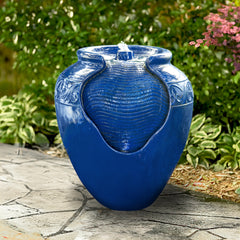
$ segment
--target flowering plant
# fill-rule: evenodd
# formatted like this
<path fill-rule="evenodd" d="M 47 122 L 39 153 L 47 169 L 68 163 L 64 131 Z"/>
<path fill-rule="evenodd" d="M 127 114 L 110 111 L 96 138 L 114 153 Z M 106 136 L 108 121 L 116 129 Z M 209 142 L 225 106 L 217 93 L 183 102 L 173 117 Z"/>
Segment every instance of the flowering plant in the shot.
<path fill-rule="evenodd" d="M 202 34 L 205 36 L 203 39 L 199 39 L 195 41 L 192 41 L 188 44 L 196 46 L 194 47 L 199 47 L 200 45 L 204 45 L 208 46 L 213 45 L 217 47 L 222 47 L 227 54 L 229 56 L 224 59 L 228 62 L 233 62 L 234 68 L 233 74 L 240 70 L 240 7 L 236 6 L 228 6 L 224 5 L 218 9 L 218 13 L 211 13 L 203 19 L 209 21 L 209 25 L 207 27 L 207 31 Z"/>

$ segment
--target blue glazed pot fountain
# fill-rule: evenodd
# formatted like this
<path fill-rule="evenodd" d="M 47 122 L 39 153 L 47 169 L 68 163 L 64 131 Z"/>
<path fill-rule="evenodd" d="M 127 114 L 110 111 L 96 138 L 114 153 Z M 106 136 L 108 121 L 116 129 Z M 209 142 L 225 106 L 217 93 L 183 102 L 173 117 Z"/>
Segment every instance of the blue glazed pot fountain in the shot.
<path fill-rule="evenodd" d="M 117 210 L 137 210 L 147 207 L 156 199 L 163 189 L 171 175 L 183 151 L 188 135 L 192 116 L 193 102 L 193 92 L 191 84 L 185 75 L 170 63 L 172 55 L 170 51 L 162 48 L 145 46 L 129 45 L 122 43 L 118 45 L 88 47 L 77 50 L 78 61 L 61 73 L 57 81 L 55 91 L 55 103 L 59 129 L 64 144 L 74 168 L 82 182 L 91 194 L 101 203 L 109 208 Z"/>

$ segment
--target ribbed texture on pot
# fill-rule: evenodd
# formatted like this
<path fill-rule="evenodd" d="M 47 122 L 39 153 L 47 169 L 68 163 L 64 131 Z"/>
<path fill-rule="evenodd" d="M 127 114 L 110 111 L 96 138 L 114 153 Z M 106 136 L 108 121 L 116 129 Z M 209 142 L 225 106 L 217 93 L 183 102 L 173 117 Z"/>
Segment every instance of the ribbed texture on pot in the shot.
<path fill-rule="evenodd" d="M 115 64 L 114 61 L 108 64 L 105 71 L 88 81 L 83 89 L 82 96 L 84 110 L 89 117 L 97 127 L 105 140 L 111 147 L 118 151 L 125 152 L 134 152 L 143 147 L 150 138 L 164 123 L 168 114 L 169 104 L 169 97 L 165 86 L 160 79 L 154 76 L 145 69 L 143 62 L 132 62 L 128 61 Z"/>

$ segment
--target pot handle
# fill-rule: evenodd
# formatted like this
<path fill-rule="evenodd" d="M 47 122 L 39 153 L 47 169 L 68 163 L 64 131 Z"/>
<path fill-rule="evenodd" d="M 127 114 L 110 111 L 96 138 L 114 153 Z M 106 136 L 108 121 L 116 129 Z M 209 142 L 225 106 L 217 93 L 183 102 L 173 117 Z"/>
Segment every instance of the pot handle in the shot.
<path fill-rule="evenodd" d="M 163 50 L 159 53 L 151 56 L 147 58 L 145 64 L 146 62 L 147 67 L 150 66 L 157 65 L 170 64 L 171 58 L 172 60 L 172 55 L 171 51 L 170 51 L 166 49 L 160 49 Z"/>
<path fill-rule="evenodd" d="M 96 67 L 100 65 L 103 67 L 101 68 L 105 68 L 106 64 L 106 63 L 103 57 L 100 55 L 96 53 L 88 52 L 81 49 L 80 49 L 77 51 L 78 61 L 84 62 L 84 64 L 87 64 L 91 66 L 94 65 L 96 65 Z"/>

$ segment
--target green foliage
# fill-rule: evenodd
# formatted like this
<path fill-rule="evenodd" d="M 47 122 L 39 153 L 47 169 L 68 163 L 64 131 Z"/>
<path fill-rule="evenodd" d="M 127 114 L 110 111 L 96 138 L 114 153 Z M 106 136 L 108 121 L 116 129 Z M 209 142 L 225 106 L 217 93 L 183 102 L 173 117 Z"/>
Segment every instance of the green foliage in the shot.
<path fill-rule="evenodd" d="M 51 1 L 52 4 L 34 0 L 14 1 L 6 0 L 4 5 L 0 10 L 0 42 L 13 49 L 18 53 L 16 64 L 19 68 L 32 74 L 32 71 L 35 75 L 44 74 L 42 75 L 50 74 L 54 71 L 61 71 L 67 66 L 76 61 L 75 51 L 79 48 L 91 45 L 114 44 L 124 41 L 129 44 L 161 45 L 172 49 L 188 40 L 201 34 L 206 26 L 203 17 L 217 6 L 216 1 L 212 0 L 191 2 L 179 1 L 172 1 L 168 2 L 153 0 L 155 1 L 141 0 L 109 1 L 97 0 L 91 1 L 83 0 L 79 1 L 65 0 Z"/>
<path fill-rule="evenodd" d="M 20 82 L 20 75 L 17 71 L 12 69 L 13 64 L 15 59 L 14 56 L 14 52 L 8 48 L 7 48 L 2 44 L 0 44 L 0 96 L 16 94 L 20 89 L 23 83 L 24 82 Z"/>
<path fill-rule="evenodd" d="M 35 97 L 31 95 L 24 93 L 20 93 L 11 97 L 5 97 L 0 98 L 0 130 L 1 142 L 9 143 L 13 144 L 17 143 L 22 145 L 29 144 L 31 145 L 35 144 L 41 146 L 48 146 L 50 142 L 54 140 L 54 138 L 58 132 L 57 124 L 54 110 L 54 106 L 48 104 L 46 101 L 39 97 Z"/>
<path fill-rule="evenodd" d="M 196 104 L 195 113 L 204 112 L 211 116 L 225 117 L 226 122 L 234 123 L 239 120 L 236 115 L 239 110 L 239 104 L 236 100 L 239 96 L 239 91 L 236 87 L 239 81 L 239 76 L 231 77 L 232 68 L 225 63 L 221 53 L 214 53 L 208 49 L 196 50 L 187 47 L 187 43 L 191 40 L 199 38 L 206 28 L 206 23 L 203 18 L 211 12 L 216 12 L 220 3 L 225 3 L 224 0 L 217 1 L 213 0 L 187 2 L 182 0 L 174 1 L 157 1 L 139 0 L 109 1 L 97 0 L 91 1 L 83 0 L 79 1 L 65 0 L 52 1 L 47 3 L 43 1 L 30 0 L 16 1 L 6 0 L 4 5 L 0 10 L 0 42 L 17 52 L 15 67 L 25 73 L 32 83 L 26 87 L 29 92 L 34 92 L 53 102 L 54 85 L 58 74 L 68 66 L 77 60 L 76 52 L 79 48 L 93 45 L 116 44 L 123 40 L 128 44 L 139 44 L 160 46 L 170 49 L 173 53 L 173 63 L 187 74 L 193 84 Z"/>
<path fill-rule="evenodd" d="M 228 167 L 235 169 L 240 168 L 240 127 L 236 127 L 232 133 L 228 133 L 222 132 L 222 127 L 219 125 L 213 124 L 211 118 L 206 118 L 206 114 L 197 114 L 193 118 L 187 143 L 180 160 L 179 163 L 188 163 L 195 167 L 200 165 L 206 168 L 214 168 L 216 171 L 224 169 Z"/>
<path fill-rule="evenodd" d="M 240 90 L 239 86 L 240 80 L 240 71 L 235 76 L 231 73 L 233 68 L 225 61 L 223 52 L 214 52 L 207 47 L 199 48 L 194 48 L 185 43 L 183 47 L 177 50 L 173 63 L 184 72 L 188 76 L 192 83 L 195 97 L 195 104 L 194 109 L 195 113 L 204 113 L 212 118 L 214 122 L 226 125 L 230 124 L 233 127 L 238 126 L 240 122 L 239 116 L 240 106 Z M 178 60 L 182 59 L 182 61 Z"/>
<path fill-rule="evenodd" d="M 234 169 L 240 168 L 240 127 L 236 127 L 232 133 L 222 133 L 220 137 L 217 142 L 218 147 L 217 152 L 220 156 L 220 158 L 215 166 L 215 169 L 224 169 L 227 167 Z"/>
<path fill-rule="evenodd" d="M 189 39 L 194 39 L 194 37 L 201 37 L 203 32 L 206 27 L 206 23 L 203 18 L 210 12 L 208 11 L 215 12 L 221 3 L 225 3 L 225 0 L 214 1 L 216 0 L 196 1 L 190 1 L 178 0 L 171 3 L 164 1 L 160 5 L 158 1 L 156 4 L 157 6 L 161 5 L 158 15 L 157 19 L 161 22 L 162 26 L 161 32 L 156 34 L 159 36 L 153 37 L 155 39 L 159 39 L 160 34 L 160 40 L 155 44 L 168 48 L 173 51 L 175 57 L 175 53 L 185 44 L 183 43 L 189 42 Z"/>
<path fill-rule="evenodd" d="M 144 0 L 124 1 L 125 2 L 96 0 L 92 1 L 82 0 L 83 1 L 61 0 L 48 2 L 32 0 L 16 1 L 7 0 L 4 5 L 0 10 L 0 41 L 17 52 L 16 66 L 32 75 L 39 76 L 39 74 L 45 77 L 52 74 L 55 71 L 59 72 L 77 60 L 75 52 L 80 48 L 91 45 L 112 44 L 116 44 L 123 40 L 129 43 L 137 43 L 148 32 L 154 21 L 154 15 L 150 14 L 149 1 Z"/>
<path fill-rule="evenodd" d="M 186 161 L 195 167 L 199 165 L 203 166 L 207 168 L 216 161 L 217 156 L 216 152 L 217 148 L 216 141 L 222 130 L 221 125 L 213 125 L 210 118 L 206 118 L 205 114 L 200 114 L 193 117 L 189 135 L 186 146 L 180 159 L 180 163 L 185 163 Z"/>
<path fill-rule="evenodd" d="M 240 195 L 240 188 L 236 189 L 235 193 L 239 195 Z"/>

